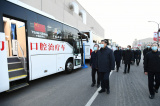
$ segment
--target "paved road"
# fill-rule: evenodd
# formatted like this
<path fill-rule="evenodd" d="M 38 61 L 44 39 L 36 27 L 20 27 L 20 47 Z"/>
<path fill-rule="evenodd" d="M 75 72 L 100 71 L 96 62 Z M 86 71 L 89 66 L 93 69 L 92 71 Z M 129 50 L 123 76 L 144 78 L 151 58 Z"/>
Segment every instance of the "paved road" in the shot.
<path fill-rule="evenodd" d="M 7 93 L 1 93 L 0 96 L 0 106 L 85 106 L 97 89 L 96 87 L 91 88 L 90 86 L 91 82 L 91 70 L 92 69 L 89 68 L 85 69 L 80 69 L 73 72 L 72 74 L 68 74 L 60 73 L 43 78 L 30 82 L 30 86 L 27 87 L 13 92 Z M 139 67 L 135 66 L 131 66 L 131 70 L 130 74 L 123 75 L 123 69 L 124 69 L 123 65 L 121 65 L 120 72 L 113 72 L 110 78 L 111 93 L 109 95 L 105 94 L 107 93 L 99 94 L 98 95 L 94 101 L 93 100 L 92 106 L 146 106 L 160 106 L 160 94 L 156 94 L 155 100 L 151 100 L 147 97 L 149 96 L 147 85 L 147 76 L 143 75 L 143 71 L 142 62 Z"/>

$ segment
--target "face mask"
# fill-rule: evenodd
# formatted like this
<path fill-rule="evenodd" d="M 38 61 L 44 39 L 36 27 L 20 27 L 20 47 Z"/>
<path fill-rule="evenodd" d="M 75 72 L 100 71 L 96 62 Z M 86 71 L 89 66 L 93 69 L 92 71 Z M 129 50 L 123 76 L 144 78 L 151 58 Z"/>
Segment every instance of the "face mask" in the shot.
<path fill-rule="evenodd" d="M 150 46 L 147 46 L 147 48 L 150 48 Z"/>
<path fill-rule="evenodd" d="M 129 48 L 126 49 L 129 50 Z"/>
<path fill-rule="evenodd" d="M 97 49 L 97 47 L 92 48 L 94 49 L 95 52 Z"/>
<path fill-rule="evenodd" d="M 104 44 L 100 44 L 100 47 L 103 48 L 104 46 Z"/>
<path fill-rule="evenodd" d="M 154 45 L 152 48 L 153 51 L 156 51 L 157 49 L 156 45 L 155 47 Z"/>

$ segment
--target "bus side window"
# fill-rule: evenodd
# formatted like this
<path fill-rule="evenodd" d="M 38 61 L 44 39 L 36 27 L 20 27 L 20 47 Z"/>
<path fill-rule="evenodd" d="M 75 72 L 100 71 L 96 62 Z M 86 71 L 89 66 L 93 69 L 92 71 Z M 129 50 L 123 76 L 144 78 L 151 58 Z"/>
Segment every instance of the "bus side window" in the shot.
<path fill-rule="evenodd" d="M 48 23 L 47 28 L 48 34 L 48 38 L 51 39 L 62 40 L 62 34 L 63 36 L 62 31 L 62 23 L 60 23 L 56 21 L 51 21 L 53 22 Z"/>

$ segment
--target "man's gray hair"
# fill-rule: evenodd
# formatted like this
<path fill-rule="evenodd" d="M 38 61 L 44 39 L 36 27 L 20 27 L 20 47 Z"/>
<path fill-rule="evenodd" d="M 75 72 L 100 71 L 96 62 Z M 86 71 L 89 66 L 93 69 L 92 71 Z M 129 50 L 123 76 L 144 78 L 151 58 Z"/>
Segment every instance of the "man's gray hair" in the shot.
<path fill-rule="evenodd" d="M 98 44 L 94 44 L 94 46 L 98 46 L 99 49 L 99 45 Z"/>

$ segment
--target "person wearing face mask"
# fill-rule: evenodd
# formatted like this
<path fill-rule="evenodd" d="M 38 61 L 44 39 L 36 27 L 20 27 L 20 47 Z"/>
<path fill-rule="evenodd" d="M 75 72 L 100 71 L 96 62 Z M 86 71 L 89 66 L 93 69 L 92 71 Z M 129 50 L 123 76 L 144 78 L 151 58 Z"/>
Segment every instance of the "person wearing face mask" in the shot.
<path fill-rule="evenodd" d="M 116 67 L 117 73 L 119 71 L 120 63 L 122 56 L 121 51 L 117 45 L 117 50 L 114 51 L 114 54 L 116 63 Z"/>
<path fill-rule="evenodd" d="M 108 94 L 110 93 L 109 78 L 109 77 L 111 70 L 114 70 L 115 66 L 115 60 L 113 52 L 110 48 L 107 47 L 108 41 L 106 40 L 102 40 L 100 45 L 101 47 L 101 48 L 98 52 L 98 57 L 97 55 L 98 61 L 98 70 L 100 74 L 101 84 L 101 91 L 100 89 L 99 93 L 102 93 L 106 91 L 107 90 L 106 94 L 107 93 Z"/>
<path fill-rule="evenodd" d="M 133 58 L 133 52 L 131 50 L 131 46 L 129 45 L 128 44 L 127 49 L 124 54 L 124 61 L 125 65 L 124 74 L 126 74 L 126 70 L 129 74 L 130 70 L 130 65 L 133 61 L 132 62 Z"/>
<path fill-rule="evenodd" d="M 90 65 L 92 69 L 92 82 L 91 87 L 94 87 L 96 83 L 96 81 L 95 76 L 97 72 L 97 89 L 100 85 L 100 79 L 97 65 L 97 57 L 98 53 L 97 53 L 99 49 L 99 45 L 97 44 L 95 44 L 93 49 L 95 50 L 91 53 Z"/>
<path fill-rule="evenodd" d="M 153 43 L 152 46 L 152 51 L 146 54 L 144 61 L 144 67 L 145 75 L 148 75 L 148 80 L 149 94 L 150 92 L 149 98 L 152 99 L 155 97 L 155 93 L 158 93 L 158 91 L 160 84 L 160 52 L 158 52 L 158 45 L 155 43 Z"/>
<path fill-rule="evenodd" d="M 144 63 L 144 59 L 147 53 L 151 51 L 152 51 L 150 43 L 149 45 L 148 43 L 147 48 L 146 47 L 143 51 L 143 65 Z"/>
<path fill-rule="evenodd" d="M 139 66 L 139 65 L 141 58 L 141 52 L 137 46 L 137 48 L 135 52 L 135 57 L 137 66 Z"/>

